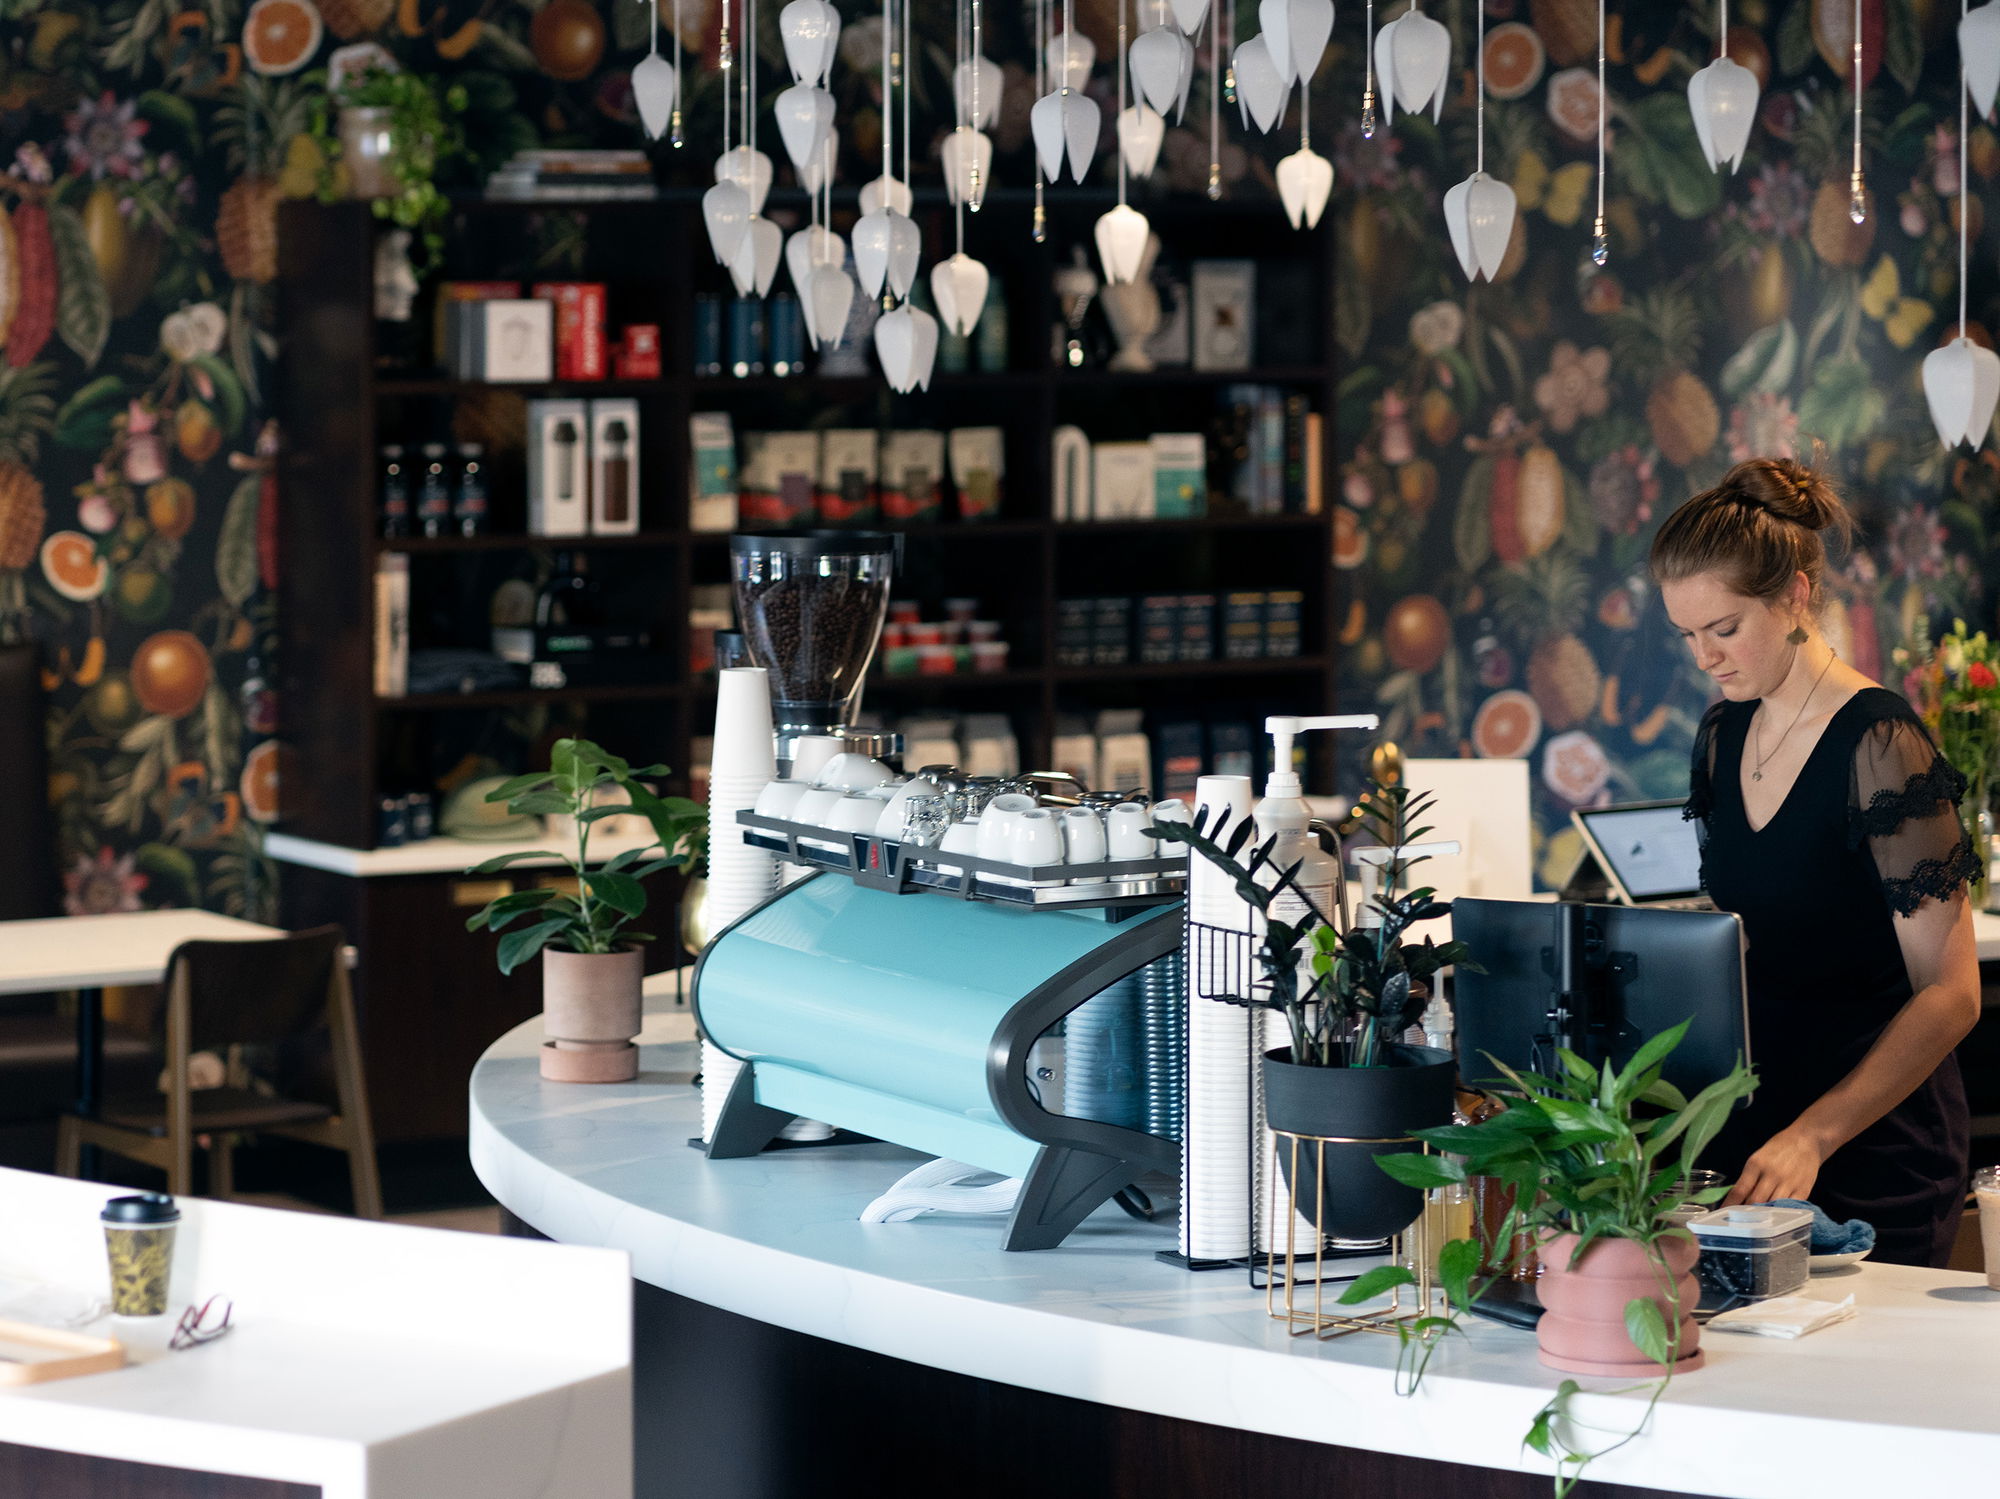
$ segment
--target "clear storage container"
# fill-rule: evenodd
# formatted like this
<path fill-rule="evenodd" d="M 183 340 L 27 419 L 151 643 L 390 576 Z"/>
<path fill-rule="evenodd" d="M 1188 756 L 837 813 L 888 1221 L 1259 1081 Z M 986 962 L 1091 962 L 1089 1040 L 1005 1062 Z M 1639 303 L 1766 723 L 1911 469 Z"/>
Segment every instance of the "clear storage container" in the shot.
<path fill-rule="evenodd" d="M 1689 1225 L 1701 1250 L 1696 1272 L 1701 1289 L 1700 1309 L 1713 1310 L 1790 1294 L 1805 1285 L 1809 1276 L 1810 1235 L 1813 1216 L 1809 1209 L 1768 1206 L 1741 1206 L 1719 1209 L 1693 1218 Z"/>

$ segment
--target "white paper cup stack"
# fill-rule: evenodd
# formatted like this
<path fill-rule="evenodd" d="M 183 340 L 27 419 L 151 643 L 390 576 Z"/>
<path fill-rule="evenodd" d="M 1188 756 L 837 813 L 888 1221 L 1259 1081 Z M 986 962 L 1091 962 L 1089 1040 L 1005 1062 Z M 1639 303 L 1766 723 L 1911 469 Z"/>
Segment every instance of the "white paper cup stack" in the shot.
<path fill-rule="evenodd" d="M 1253 1126 L 1250 1087 L 1250 1011 L 1203 997 L 1210 993 L 1236 990 L 1255 975 L 1247 942 L 1197 940 L 1189 965 L 1189 1026 L 1187 1119 L 1183 1152 L 1182 1252 L 1193 1259 L 1230 1259 L 1250 1253 L 1251 1143 Z M 1198 925 L 1253 937 L 1255 913 L 1235 892 L 1232 880 L 1199 855 L 1189 857 L 1187 918 Z M 1207 836 L 1225 838 L 1251 813 L 1252 783 L 1247 776 L 1203 776 L 1197 783 L 1196 806 Z"/>
<path fill-rule="evenodd" d="M 720 931 L 769 898 L 777 888 L 777 858 L 770 853 L 743 843 L 735 813 L 752 808 L 760 792 L 775 775 L 772 720 L 767 673 L 763 668 L 731 668 L 720 671 L 710 785 L 709 894 L 711 930 Z M 742 1064 L 705 1039 L 702 1048 L 703 1104 L 703 1139 L 709 1140 Z"/>

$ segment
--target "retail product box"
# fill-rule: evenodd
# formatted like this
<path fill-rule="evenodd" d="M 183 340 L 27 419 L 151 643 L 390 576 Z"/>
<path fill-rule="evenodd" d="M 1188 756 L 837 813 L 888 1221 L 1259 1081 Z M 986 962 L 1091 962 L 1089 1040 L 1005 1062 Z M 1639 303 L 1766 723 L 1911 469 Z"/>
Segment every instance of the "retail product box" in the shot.
<path fill-rule="evenodd" d="M 1093 612 L 1091 664 L 1099 666 L 1127 665 L 1131 658 L 1133 600 L 1125 595 L 1097 598 Z"/>
<path fill-rule="evenodd" d="M 1267 593 L 1264 612 L 1264 654 L 1269 657 L 1294 657 L 1301 654 L 1302 619 L 1304 594 L 1297 590 L 1272 590 Z"/>
<path fill-rule="evenodd" d="M 528 473 L 529 533 L 538 536 L 570 536 L 586 534 L 589 528 L 590 440 L 588 403 L 579 399 L 550 399 L 528 403 Z"/>
<path fill-rule="evenodd" d="M 821 436 L 815 497 L 820 523 L 832 526 L 863 526 L 873 523 L 878 515 L 877 485 L 879 470 L 878 434 L 872 429 L 829 429 Z"/>
<path fill-rule="evenodd" d="M 749 527 L 770 525 L 777 506 L 776 479 L 764 457 L 764 449 L 770 434 L 748 430 L 741 437 L 741 458 L 738 483 L 738 512 L 740 524 Z"/>
<path fill-rule="evenodd" d="M 662 371 L 661 358 L 660 327 L 655 324 L 632 324 L 625 327 L 621 338 L 613 352 L 614 375 L 621 380 L 659 379 Z"/>
<path fill-rule="evenodd" d="M 1206 738 L 1203 725 L 1199 720 L 1175 719 L 1161 722 L 1155 728 L 1153 736 L 1154 761 L 1153 781 L 1156 798 L 1183 797 L 1193 799 L 1206 762 Z"/>
<path fill-rule="evenodd" d="M 1150 518 L 1154 512 L 1153 450 L 1149 442 L 1101 442 L 1094 445 L 1092 456 L 1093 514 L 1097 520 L 1129 520 Z"/>
<path fill-rule="evenodd" d="M 689 419 L 690 472 L 690 529 L 705 533 L 726 533 L 736 530 L 739 518 L 738 472 L 732 420 L 728 413 L 693 413 Z"/>
<path fill-rule="evenodd" d="M 1254 778 L 1256 767 L 1256 738 L 1249 722 L 1233 720 L 1211 722 L 1207 727 L 1208 773 L 1218 775 L 1234 775 Z"/>
<path fill-rule="evenodd" d="M 606 289 L 602 283 L 574 282 L 540 282 L 531 287 L 532 296 L 550 301 L 554 308 L 555 378 L 563 380 L 601 380 L 607 376 L 608 354 L 605 332 Z"/>
<path fill-rule="evenodd" d="M 1006 714 L 974 714 L 963 715 L 959 729 L 963 755 L 962 766 L 967 776 L 996 776 L 1004 778 L 1018 775 L 1020 768 L 1018 742 Z"/>
<path fill-rule="evenodd" d="M 493 300 L 521 299 L 523 286 L 517 281 L 450 281 L 439 282 L 431 332 L 436 364 L 457 376 L 456 340 L 457 336 L 457 314 L 454 309 L 463 303 Z"/>
<path fill-rule="evenodd" d="M 590 530 L 594 535 L 635 535 L 640 528 L 641 494 L 638 401 L 628 398 L 609 398 L 590 401 L 591 453 L 591 497 Z"/>
<path fill-rule="evenodd" d="M 1152 595 L 1139 598 L 1136 624 L 1137 656 L 1141 663 L 1170 663 L 1179 660 L 1181 599 L 1179 595 Z"/>
<path fill-rule="evenodd" d="M 958 737 L 958 719 L 952 715 L 905 718 L 897 727 L 905 742 L 904 764 L 918 769 L 930 765 L 962 765 L 962 752 Z"/>
<path fill-rule="evenodd" d="M 1192 364 L 1196 370 L 1223 371 L 1246 369 L 1252 364 L 1256 265 L 1251 260 L 1196 260 L 1191 271 Z"/>
<path fill-rule="evenodd" d="M 1097 781 L 1097 741 L 1086 720 L 1068 716 L 1058 717 L 1052 741 L 1051 754 L 1054 769 L 1073 776 L 1084 786 L 1101 790 L 1101 783 Z"/>
<path fill-rule="evenodd" d="M 444 308 L 449 369 L 456 379 L 497 383 L 544 382 L 553 377 L 551 311 L 547 302 L 524 299 L 481 299 L 446 303 Z"/>
<path fill-rule="evenodd" d="M 1051 471 L 1054 519 L 1061 521 L 1080 521 L 1093 519 L 1094 511 L 1091 483 L 1092 461 L 1090 441 L 1081 428 L 1073 425 L 1063 425 L 1055 429 L 1052 438 Z"/>
<path fill-rule="evenodd" d="M 1181 597 L 1179 661 L 1200 662 L 1216 659 L 1215 623 L 1216 597 L 1212 593 L 1185 594 Z"/>
<path fill-rule="evenodd" d="M 1145 732 L 1143 711 L 1136 709 L 1104 710 L 1097 715 L 1095 726 L 1098 748 L 1097 773 L 1093 784 L 1097 789 L 1126 791 L 1145 788 L 1154 785 L 1150 736 Z"/>
<path fill-rule="evenodd" d="M 810 431 L 745 433 L 741 510 L 743 524 L 788 527 L 810 524 L 815 514 L 814 494 L 821 460 L 820 434 Z"/>
<path fill-rule="evenodd" d="M 1201 433 L 1162 433 L 1152 436 L 1153 497 L 1152 514 L 1162 518 L 1194 518 L 1206 514 L 1207 442 Z"/>
<path fill-rule="evenodd" d="M 937 520 L 942 510 L 945 451 L 944 433 L 932 430 L 907 430 L 888 432 L 883 441 L 881 467 L 881 517 L 888 522 L 929 522 Z"/>
<path fill-rule="evenodd" d="M 1065 598 L 1057 600 L 1054 650 L 1055 665 L 1063 667 L 1089 666 L 1092 662 L 1097 600 L 1093 598 Z"/>
<path fill-rule="evenodd" d="M 1231 591 L 1224 596 L 1222 604 L 1222 654 L 1225 659 L 1236 660 L 1262 658 L 1265 654 L 1265 617 L 1267 594 L 1255 591 Z"/>
<path fill-rule="evenodd" d="M 1005 466 L 1004 431 L 998 427 L 955 428 L 949 435 L 950 472 L 957 495 L 959 516 L 965 519 L 989 518 L 998 515 L 1002 507 Z"/>

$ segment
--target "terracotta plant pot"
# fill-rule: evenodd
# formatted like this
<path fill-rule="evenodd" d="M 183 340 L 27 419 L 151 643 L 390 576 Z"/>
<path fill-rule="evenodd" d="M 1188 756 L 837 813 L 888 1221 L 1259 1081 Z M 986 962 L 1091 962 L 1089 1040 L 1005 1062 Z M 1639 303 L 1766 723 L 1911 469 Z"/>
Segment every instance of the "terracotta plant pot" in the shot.
<path fill-rule="evenodd" d="M 1360 1240 L 1384 1238 L 1406 1229 L 1423 1210 L 1423 1193 L 1393 1180 L 1374 1162 L 1377 1155 L 1421 1150 L 1421 1145 L 1408 1137 L 1413 1129 L 1446 1126 L 1452 1119 L 1456 1066 L 1450 1053 L 1432 1048 L 1398 1045 L 1390 1048 L 1391 1065 L 1373 1068 L 1316 1068 L 1290 1063 L 1288 1048 L 1266 1054 L 1263 1064 L 1267 1124 L 1275 1131 L 1361 1143 L 1327 1143 L 1321 1171 L 1312 1170 L 1319 1150 L 1311 1138 L 1299 1144 L 1300 1180 L 1293 1184 L 1300 1216 L 1333 1237 Z M 1280 1137 L 1277 1150 L 1281 1170 L 1292 1177 L 1291 1143 Z"/>
<path fill-rule="evenodd" d="M 1601 1239 L 1592 1244 L 1576 1267 L 1569 1263 L 1579 1238 L 1567 1234 L 1550 1237 L 1540 1248 L 1542 1271 L 1536 1290 L 1546 1312 L 1536 1326 L 1541 1363 L 1566 1372 L 1644 1379 L 1664 1371 L 1632 1342 L 1624 1326 L 1627 1303 L 1642 1296 L 1654 1299 L 1670 1329 L 1674 1320 L 1665 1277 L 1644 1246 L 1626 1239 Z M 1680 1357 L 1672 1371 L 1679 1374 L 1702 1367 L 1698 1328 L 1691 1315 L 1701 1296 L 1693 1271 L 1699 1248 L 1689 1240 L 1664 1240 L 1658 1246 L 1676 1286 L 1680 1305 Z"/>
<path fill-rule="evenodd" d="M 641 1029 L 642 950 L 634 946 L 603 955 L 579 954 L 551 947 L 543 950 L 545 1041 L 540 1051 L 540 1073 L 547 1080 L 576 1083 L 628 1082 L 638 1075 L 638 1051 L 633 1041 Z"/>

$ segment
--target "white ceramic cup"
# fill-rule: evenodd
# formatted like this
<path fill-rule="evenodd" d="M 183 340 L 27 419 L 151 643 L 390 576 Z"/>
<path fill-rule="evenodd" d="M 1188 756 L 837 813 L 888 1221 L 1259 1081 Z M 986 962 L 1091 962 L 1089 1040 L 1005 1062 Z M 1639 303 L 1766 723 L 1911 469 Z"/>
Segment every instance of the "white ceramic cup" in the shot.
<path fill-rule="evenodd" d="M 1073 864 L 1089 864 L 1103 861 L 1108 856 L 1108 838 L 1105 825 L 1095 809 L 1090 807 L 1073 807 L 1063 810 L 1059 819 L 1064 845 L 1066 862 Z M 1083 879 L 1072 883 L 1087 883 Z"/>
<path fill-rule="evenodd" d="M 1037 867 L 1064 863 L 1064 844 L 1061 826 L 1054 811 L 1047 808 L 1035 807 L 1020 813 L 1009 838 L 1012 861 L 1018 865 Z M 1059 879 L 1033 881 L 1036 886 L 1059 885 L 1065 882 Z"/>
<path fill-rule="evenodd" d="M 939 845 L 939 852 L 977 856 L 981 823 L 980 818 L 952 823 L 945 831 Z M 964 871 L 963 866 L 939 863 L 938 867 L 941 873 L 949 875 L 961 875 Z"/>
<path fill-rule="evenodd" d="M 781 819 L 791 819 L 801 798 L 810 788 L 807 783 L 794 780 L 774 780 L 767 783 L 757 794 L 753 809 L 758 815 Z"/>
<path fill-rule="evenodd" d="M 884 802 L 863 793 L 851 793 L 844 796 L 834 805 L 825 823 L 828 827 L 845 832 L 872 833 L 883 814 Z"/>
<path fill-rule="evenodd" d="M 814 780 L 815 786 L 846 791 L 865 791 L 891 782 L 895 775 L 884 763 L 869 756 L 849 752 L 836 755 L 823 766 Z"/>
<path fill-rule="evenodd" d="M 819 827 L 829 826 L 832 813 L 844 794 L 840 790 L 814 787 L 801 794 L 793 806 L 792 821 Z"/>
<path fill-rule="evenodd" d="M 1143 804 L 1135 802 L 1123 802 L 1112 807 L 1106 816 L 1107 857 L 1119 860 L 1157 857 L 1158 841 L 1145 832 L 1152 820 L 1149 809 Z"/>
<path fill-rule="evenodd" d="M 814 782 L 825 765 L 843 751 L 844 741 L 837 736 L 821 735 L 800 736 L 794 743 L 791 778 L 810 784 Z"/>

